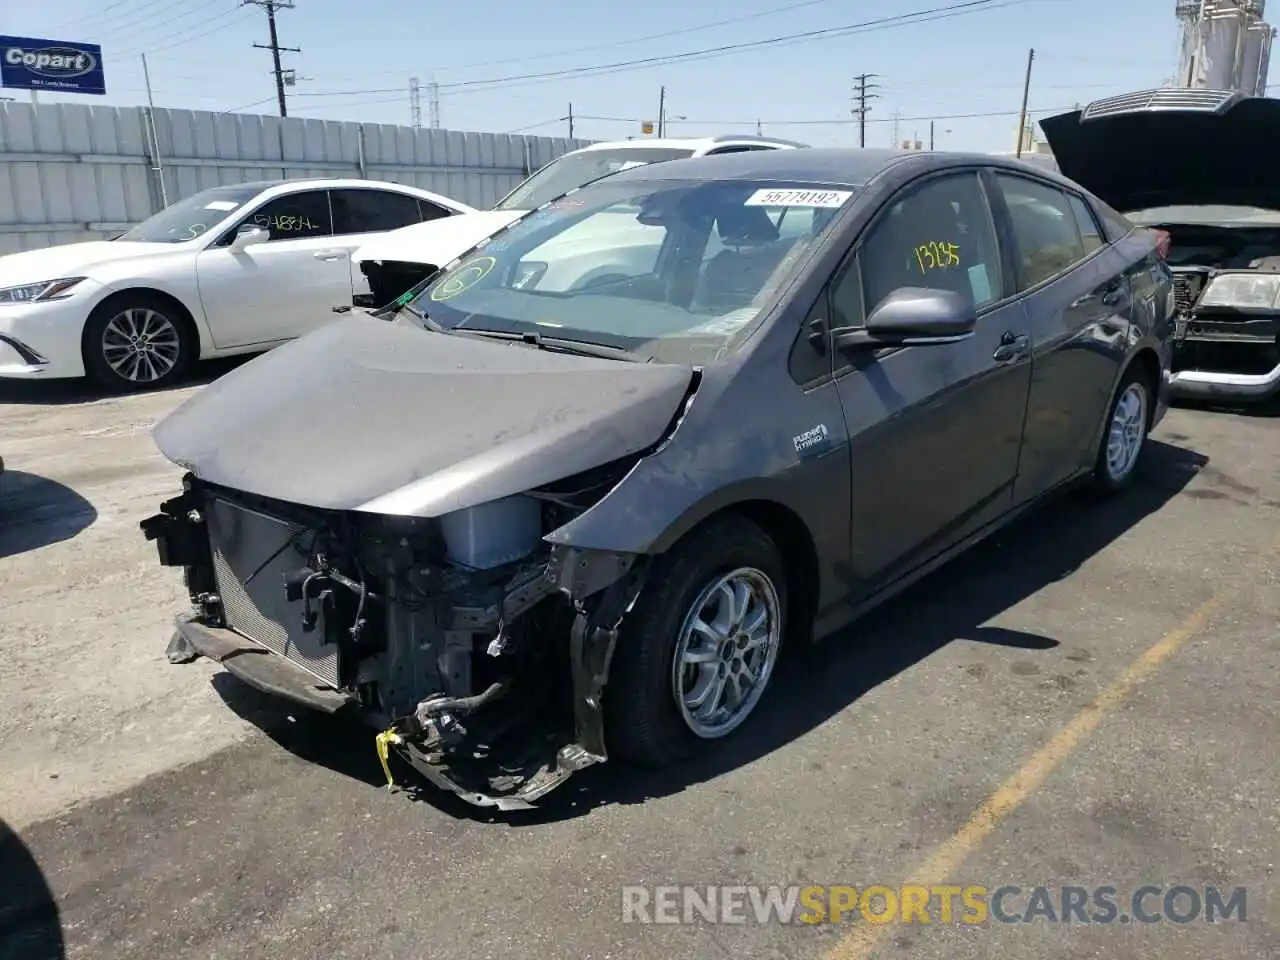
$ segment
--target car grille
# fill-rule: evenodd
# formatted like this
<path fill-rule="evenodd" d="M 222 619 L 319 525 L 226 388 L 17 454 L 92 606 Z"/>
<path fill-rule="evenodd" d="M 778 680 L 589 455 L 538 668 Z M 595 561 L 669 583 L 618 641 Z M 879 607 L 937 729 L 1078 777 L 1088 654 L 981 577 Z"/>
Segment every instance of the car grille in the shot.
<path fill-rule="evenodd" d="M 1188 312 L 1193 308 L 1203 289 L 1206 278 L 1206 274 L 1196 271 L 1191 272 L 1174 272 L 1173 277 L 1174 294 L 1176 307 L 1179 312 Z"/>
<path fill-rule="evenodd" d="M 302 631 L 303 602 L 287 600 L 284 587 L 285 575 L 302 567 L 305 558 L 290 541 L 301 541 L 305 548 L 307 528 L 278 518 L 271 517 L 220 498 L 212 498 L 206 512 L 216 583 L 227 627 L 303 667 L 324 682 L 337 687 L 339 666 L 336 645 L 326 643 L 323 616 L 313 631 Z"/>

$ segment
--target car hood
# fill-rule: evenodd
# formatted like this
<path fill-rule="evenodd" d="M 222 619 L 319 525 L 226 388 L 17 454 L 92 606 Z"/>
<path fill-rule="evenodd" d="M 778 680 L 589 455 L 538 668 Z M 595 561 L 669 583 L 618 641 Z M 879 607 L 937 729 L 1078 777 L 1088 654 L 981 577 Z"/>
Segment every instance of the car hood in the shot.
<path fill-rule="evenodd" d="M 382 235 L 359 248 L 352 257 L 354 263 L 368 260 L 422 263 L 440 267 L 450 262 L 487 237 L 522 216 L 525 211 L 495 210 L 456 215 L 401 228 Z"/>
<path fill-rule="evenodd" d="M 0 287 L 65 278 L 84 274 L 96 265 L 112 261 L 173 252 L 175 248 L 173 244 L 120 241 L 89 241 L 61 245 L 0 256 Z"/>
<path fill-rule="evenodd" d="M 1235 91 L 1195 90 L 1172 87 L 1114 96 L 1039 122 L 1061 173 L 1122 212 L 1159 206 L 1238 205 L 1280 209 L 1280 185 L 1266 160 L 1280 150 L 1280 100 L 1245 96 Z"/>
<path fill-rule="evenodd" d="M 1280 210 L 1280 183 L 1267 162 L 1280 151 L 1280 100 L 1245 96 L 1237 92 L 1169 88 L 1110 97 L 1090 104 L 1084 108 L 1039 121 L 1062 174 L 1073 180 L 1122 212 L 1169 205 L 1245 205 Z"/>
<path fill-rule="evenodd" d="M 692 379 L 691 367 L 590 358 L 550 352 L 519 344 L 430 332 L 407 321 L 389 322 L 366 315 L 335 322 L 259 357 L 210 384 L 158 424 L 152 436 L 163 455 L 205 481 L 270 498 L 321 508 L 427 518 L 496 499 L 577 474 L 646 448 L 661 439 L 681 405 Z"/>

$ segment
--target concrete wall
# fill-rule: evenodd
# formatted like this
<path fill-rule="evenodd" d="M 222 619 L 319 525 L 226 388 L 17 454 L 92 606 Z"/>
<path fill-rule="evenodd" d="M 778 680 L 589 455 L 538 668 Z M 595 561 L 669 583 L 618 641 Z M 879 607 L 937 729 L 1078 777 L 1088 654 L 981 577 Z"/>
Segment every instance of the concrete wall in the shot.
<path fill-rule="evenodd" d="M 174 201 L 211 186 L 262 179 L 345 176 L 402 182 L 430 190 L 482 208 L 492 205 L 533 170 L 589 140 L 420 129 L 396 125 L 166 109 L 151 111 L 146 108 L 67 104 L 29 104 L 0 102 L 0 254 L 82 240 L 106 238 L 131 226 Z"/>

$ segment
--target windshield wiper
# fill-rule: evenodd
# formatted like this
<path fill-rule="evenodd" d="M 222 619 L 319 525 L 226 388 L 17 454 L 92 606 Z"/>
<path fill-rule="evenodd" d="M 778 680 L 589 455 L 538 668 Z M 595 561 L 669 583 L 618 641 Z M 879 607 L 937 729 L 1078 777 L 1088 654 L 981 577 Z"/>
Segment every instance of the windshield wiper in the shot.
<path fill-rule="evenodd" d="M 470 328 L 455 328 L 448 332 L 522 343 L 549 351 L 562 352 L 576 355 L 641 363 L 652 362 L 652 357 L 624 349 L 591 342 L 557 337 L 548 337 L 539 333 L 526 333 Z"/>

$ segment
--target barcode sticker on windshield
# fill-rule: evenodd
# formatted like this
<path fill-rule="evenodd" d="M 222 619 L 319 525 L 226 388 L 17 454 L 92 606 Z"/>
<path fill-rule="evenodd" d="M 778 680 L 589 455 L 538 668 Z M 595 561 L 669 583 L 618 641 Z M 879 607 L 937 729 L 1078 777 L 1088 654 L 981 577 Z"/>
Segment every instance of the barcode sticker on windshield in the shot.
<path fill-rule="evenodd" d="M 749 206 L 814 207 L 821 208 L 839 208 L 853 196 L 853 191 L 788 189 L 762 189 L 757 191 L 746 200 L 744 205 Z"/>
<path fill-rule="evenodd" d="M 241 204 L 231 201 L 214 200 L 206 204 L 204 209 L 219 211 L 228 211 L 233 210 Z"/>

